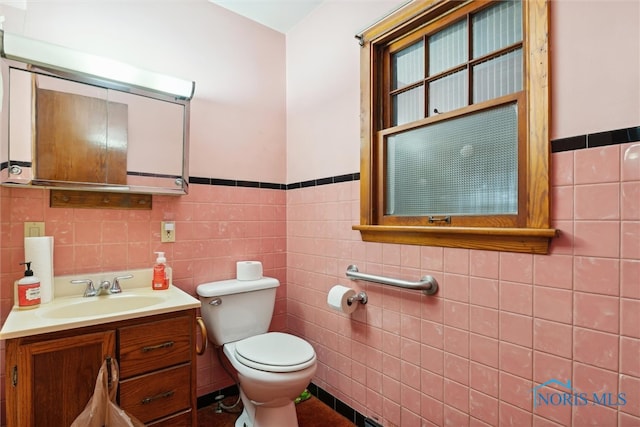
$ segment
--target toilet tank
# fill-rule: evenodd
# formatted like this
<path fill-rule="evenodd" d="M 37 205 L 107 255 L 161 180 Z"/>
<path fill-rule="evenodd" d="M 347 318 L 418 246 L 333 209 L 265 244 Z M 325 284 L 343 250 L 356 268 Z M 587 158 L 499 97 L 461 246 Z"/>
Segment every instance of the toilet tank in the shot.
<path fill-rule="evenodd" d="M 242 281 L 234 279 L 205 283 L 197 286 L 196 291 L 202 303 L 201 309 L 202 317 L 206 325 L 208 337 L 218 346 L 252 336 L 262 334 L 268 331 L 275 305 L 276 290 L 280 282 L 274 278 L 264 277 L 258 280 Z"/>

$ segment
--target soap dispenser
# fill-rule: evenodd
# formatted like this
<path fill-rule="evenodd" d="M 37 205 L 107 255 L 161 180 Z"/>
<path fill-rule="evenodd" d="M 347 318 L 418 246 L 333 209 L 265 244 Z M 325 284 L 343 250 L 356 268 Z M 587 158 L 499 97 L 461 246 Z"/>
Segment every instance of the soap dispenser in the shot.
<path fill-rule="evenodd" d="M 20 265 L 26 265 L 26 270 L 23 277 L 16 282 L 17 306 L 20 309 L 29 309 L 36 308 L 41 304 L 40 289 L 40 279 L 34 275 L 33 271 L 30 269 L 31 261 L 20 263 Z"/>
<path fill-rule="evenodd" d="M 157 290 L 164 290 L 168 289 L 169 285 L 169 281 L 167 271 L 166 260 L 164 252 L 155 252 L 157 255 L 156 263 L 153 268 L 152 289 Z"/>

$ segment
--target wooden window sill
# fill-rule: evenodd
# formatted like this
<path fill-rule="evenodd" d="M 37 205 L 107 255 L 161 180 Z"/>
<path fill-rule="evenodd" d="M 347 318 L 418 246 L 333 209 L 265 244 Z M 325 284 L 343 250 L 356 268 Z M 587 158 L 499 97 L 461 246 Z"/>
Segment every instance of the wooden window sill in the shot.
<path fill-rule="evenodd" d="M 352 229 L 360 231 L 363 241 L 372 242 L 421 245 L 461 248 L 489 250 L 541 254 L 548 254 L 551 239 L 560 233 L 555 229 L 521 228 L 458 227 L 436 226 L 432 227 L 414 226 L 389 226 L 367 225 L 354 225 Z"/>

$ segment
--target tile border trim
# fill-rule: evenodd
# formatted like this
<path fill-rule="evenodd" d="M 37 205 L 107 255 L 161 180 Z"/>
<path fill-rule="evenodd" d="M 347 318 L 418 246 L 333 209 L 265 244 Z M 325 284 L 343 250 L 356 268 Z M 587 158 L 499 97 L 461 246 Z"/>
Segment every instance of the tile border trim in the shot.
<path fill-rule="evenodd" d="M 365 421 L 367 418 L 362 414 L 357 411 L 328 392 L 313 383 L 309 383 L 308 389 L 311 393 L 315 397 L 338 413 L 352 422 L 358 427 L 365 427 Z"/>
<path fill-rule="evenodd" d="M 336 176 L 317 179 L 288 184 L 283 184 L 264 182 L 223 179 L 199 177 L 189 177 L 189 184 L 215 185 L 237 187 L 259 188 L 266 189 L 287 190 L 304 188 L 317 186 L 344 182 L 357 181 L 360 179 L 360 172 L 345 174 Z"/>
<path fill-rule="evenodd" d="M 250 181 L 226 179 L 212 178 L 189 176 L 189 184 L 213 185 L 222 186 L 238 187 L 259 188 L 282 190 L 286 190 L 286 184 L 271 183 L 265 182 Z"/>
<path fill-rule="evenodd" d="M 556 139 L 550 141 L 551 151 L 553 153 L 628 143 L 629 142 L 640 141 L 640 126 L 626 128 Z M 347 174 L 286 184 L 250 181 L 195 177 L 189 177 L 189 184 L 220 185 L 238 187 L 246 187 L 285 190 L 290 190 L 324 185 L 345 182 L 356 181 L 360 180 L 360 172 Z"/>
<path fill-rule="evenodd" d="M 551 153 L 577 150 L 598 147 L 628 143 L 629 142 L 640 141 L 640 126 L 626 128 L 613 130 L 588 134 L 556 139 L 551 141 Z"/>

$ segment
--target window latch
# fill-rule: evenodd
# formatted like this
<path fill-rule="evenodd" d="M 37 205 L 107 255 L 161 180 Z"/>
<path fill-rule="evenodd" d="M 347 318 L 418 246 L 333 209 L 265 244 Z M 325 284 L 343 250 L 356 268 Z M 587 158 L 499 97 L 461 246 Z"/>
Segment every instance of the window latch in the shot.
<path fill-rule="evenodd" d="M 428 221 L 429 223 L 442 222 L 447 223 L 447 224 L 451 223 L 451 217 L 449 216 L 438 216 L 440 217 L 433 216 L 429 216 Z"/>

